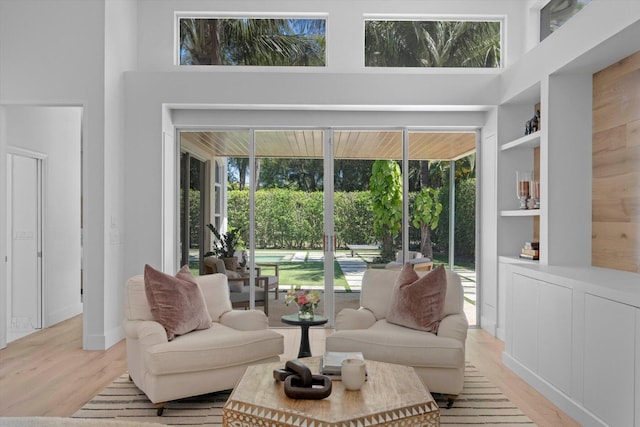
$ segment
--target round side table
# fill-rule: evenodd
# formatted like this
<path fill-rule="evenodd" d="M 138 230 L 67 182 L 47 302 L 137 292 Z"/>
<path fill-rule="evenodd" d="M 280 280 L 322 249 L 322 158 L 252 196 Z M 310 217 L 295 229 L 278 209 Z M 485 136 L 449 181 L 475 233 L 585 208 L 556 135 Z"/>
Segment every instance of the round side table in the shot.
<path fill-rule="evenodd" d="M 310 319 L 300 319 L 297 314 L 282 315 L 281 320 L 285 324 L 301 326 L 301 338 L 298 358 L 311 357 L 311 353 L 309 339 L 309 327 L 326 324 L 329 319 L 325 316 L 316 314 Z"/>

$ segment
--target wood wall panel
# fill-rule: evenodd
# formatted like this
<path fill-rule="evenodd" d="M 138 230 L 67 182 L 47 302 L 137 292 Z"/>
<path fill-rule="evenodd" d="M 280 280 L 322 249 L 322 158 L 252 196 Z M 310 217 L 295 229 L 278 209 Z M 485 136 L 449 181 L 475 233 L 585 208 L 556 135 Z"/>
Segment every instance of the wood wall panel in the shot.
<path fill-rule="evenodd" d="M 593 75 L 593 159 L 592 206 L 592 265 L 602 267 L 635 272 L 640 272 L 640 51 Z"/>

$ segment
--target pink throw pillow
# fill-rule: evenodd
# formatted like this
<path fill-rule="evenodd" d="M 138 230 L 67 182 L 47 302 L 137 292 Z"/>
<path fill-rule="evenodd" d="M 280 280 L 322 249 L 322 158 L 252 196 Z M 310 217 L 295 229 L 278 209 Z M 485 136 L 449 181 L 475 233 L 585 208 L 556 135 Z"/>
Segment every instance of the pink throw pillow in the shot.
<path fill-rule="evenodd" d="M 390 323 L 428 332 L 437 333 L 443 310 L 447 287 L 446 274 L 443 264 L 421 277 L 413 270 L 413 266 L 409 263 L 405 263 L 402 270 L 395 283 L 386 320 Z"/>
<path fill-rule="evenodd" d="M 186 265 L 174 276 L 169 275 L 155 269 L 149 265 L 145 265 L 144 275 L 145 285 L 145 291 L 150 307 L 153 318 L 166 329 L 168 341 L 172 340 L 178 335 L 182 335 L 194 330 L 211 328 L 212 323 L 201 288 Z"/>

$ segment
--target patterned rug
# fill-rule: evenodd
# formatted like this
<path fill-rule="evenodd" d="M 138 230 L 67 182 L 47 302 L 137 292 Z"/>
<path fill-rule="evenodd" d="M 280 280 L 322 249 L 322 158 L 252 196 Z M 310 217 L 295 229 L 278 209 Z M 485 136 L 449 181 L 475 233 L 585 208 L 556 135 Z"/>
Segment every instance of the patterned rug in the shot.
<path fill-rule="evenodd" d="M 220 392 L 171 402 L 167 406 L 162 417 L 157 417 L 155 407 L 146 397 L 128 378 L 129 374 L 125 373 L 111 384 L 73 415 L 73 418 L 113 418 L 130 421 L 151 422 L 179 426 L 221 426 L 223 407 L 231 391 Z M 455 401 L 453 408 L 446 410 L 446 397 L 434 394 L 435 399 L 441 409 L 441 426 L 470 426 L 491 425 L 510 426 L 535 425 L 530 419 L 491 383 L 468 361 L 465 372 L 465 383 L 463 392 Z"/>

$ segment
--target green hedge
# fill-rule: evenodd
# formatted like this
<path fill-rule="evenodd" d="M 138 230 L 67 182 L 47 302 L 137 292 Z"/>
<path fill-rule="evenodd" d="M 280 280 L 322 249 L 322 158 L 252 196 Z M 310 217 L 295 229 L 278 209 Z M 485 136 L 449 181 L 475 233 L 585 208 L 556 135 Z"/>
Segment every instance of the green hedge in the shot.
<path fill-rule="evenodd" d="M 475 212 L 476 186 L 475 177 L 456 183 L 455 210 L 455 255 L 465 257 L 475 257 L 475 222 L 476 216 Z M 439 188 L 438 197 L 443 206 L 443 210 L 440 217 L 440 221 L 437 229 L 433 231 L 432 239 L 434 243 L 434 251 L 442 253 L 448 253 L 449 247 L 449 186 Z"/>
<path fill-rule="evenodd" d="M 302 191 L 281 189 L 272 189 L 256 191 L 256 248 L 317 249 L 322 248 L 324 200 L 322 192 L 307 193 Z M 375 244 L 378 240 L 373 231 L 371 194 L 365 190 L 358 192 L 337 192 L 334 196 L 334 216 L 336 235 L 338 248 L 346 249 L 346 244 Z M 459 182 L 456 193 L 456 256 L 473 256 L 475 249 L 475 179 Z M 241 229 L 243 242 L 249 243 L 249 201 L 248 190 L 230 190 L 228 194 L 228 211 L 229 225 Z M 448 187 L 442 187 L 438 193 L 438 198 L 444 206 L 437 229 L 433 233 L 434 249 L 439 252 L 448 252 L 448 214 L 449 210 Z M 412 245 L 419 244 L 419 232 L 410 226 L 410 239 Z"/>

